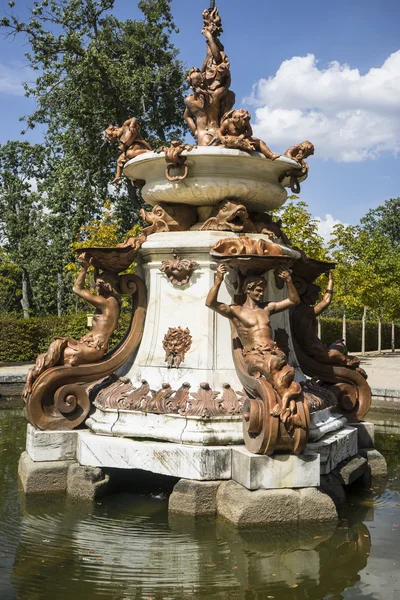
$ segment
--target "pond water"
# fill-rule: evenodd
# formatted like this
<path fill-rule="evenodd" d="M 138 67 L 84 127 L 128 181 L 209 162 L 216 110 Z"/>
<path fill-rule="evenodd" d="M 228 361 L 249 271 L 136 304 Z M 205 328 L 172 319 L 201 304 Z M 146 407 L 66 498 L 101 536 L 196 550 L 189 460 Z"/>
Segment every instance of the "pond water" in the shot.
<path fill-rule="evenodd" d="M 0 600 L 39 600 L 88 600 L 97 599 L 120 600 L 196 600 L 204 599 L 228 600 L 306 600 L 340 599 L 398 600 L 400 596 L 400 437 L 388 416 L 377 437 L 377 448 L 387 457 L 390 475 L 382 486 L 369 492 L 352 491 L 338 525 L 315 524 L 310 528 L 285 527 L 238 531 L 223 521 L 168 516 L 166 495 L 158 492 L 146 496 L 136 493 L 119 493 L 92 504 L 71 504 L 68 500 L 51 498 L 29 503 L 18 491 L 17 463 L 25 444 L 26 422 L 20 411 L 2 410 L 0 414 Z"/>

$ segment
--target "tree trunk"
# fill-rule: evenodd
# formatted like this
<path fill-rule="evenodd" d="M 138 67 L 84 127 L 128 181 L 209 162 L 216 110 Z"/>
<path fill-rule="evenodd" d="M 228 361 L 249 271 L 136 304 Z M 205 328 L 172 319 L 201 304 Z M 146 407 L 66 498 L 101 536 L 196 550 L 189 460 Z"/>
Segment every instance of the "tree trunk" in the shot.
<path fill-rule="evenodd" d="M 57 311 L 58 317 L 62 317 L 62 313 L 63 287 L 63 283 L 62 274 L 58 272 L 57 277 Z"/>
<path fill-rule="evenodd" d="M 347 342 L 347 331 L 346 312 L 346 306 L 343 311 L 343 315 L 342 332 L 342 338 L 344 342 L 345 346 Z"/>
<path fill-rule="evenodd" d="M 365 355 L 366 345 L 366 322 L 367 308 L 364 304 L 364 307 L 362 321 L 362 342 L 361 351 L 362 355 Z"/>
<path fill-rule="evenodd" d="M 396 321 L 392 320 L 391 333 L 391 351 L 394 352 L 395 352 L 396 345 L 395 336 L 395 322 Z"/>
<path fill-rule="evenodd" d="M 381 315 L 379 312 L 378 321 L 378 353 L 381 354 L 382 346 L 382 324 Z"/>
<path fill-rule="evenodd" d="M 318 327 L 317 334 L 319 339 L 321 339 L 322 334 L 321 327 L 321 320 L 319 316 L 317 319 Z"/>
<path fill-rule="evenodd" d="M 29 311 L 30 307 L 29 296 L 29 281 L 27 272 L 23 267 L 22 272 L 22 296 L 21 303 L 23 311 L 23 318 L 29 318 Z"/>

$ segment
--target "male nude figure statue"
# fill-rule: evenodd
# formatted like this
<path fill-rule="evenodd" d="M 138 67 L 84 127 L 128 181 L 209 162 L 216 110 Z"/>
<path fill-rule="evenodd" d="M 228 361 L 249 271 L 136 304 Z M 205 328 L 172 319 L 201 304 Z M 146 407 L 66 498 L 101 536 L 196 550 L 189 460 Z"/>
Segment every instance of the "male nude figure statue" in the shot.
<path fill-rule="evenodd" d="M 288 270 L 279 268 L 279 277 L 287 282 L 289 296 L 283 301 L 263 303 L 264 292 L 268 284 L 262 277 L 251 277 L 245 279 L 243 289 L 246 299 L 241 305 L 235 303 L 228 305 L 218 301 L 218 295 L 227 267 L 221 263 L 217 269 L 215 282 L 206 299 L 206 305 L 219 314 L 231 320 L 235 326 L 243 348 L 243 355 L 251 375 L 261 374 L 271 383 L 281 398 L 282 402 L 281 407 L 282 411 L 281 418 L 284 422 L 294 411 L 294 398 L 301 393 L 301 386 L 294 381 L 294 368 L 287 365 L 285 353 L 274 342 L 270 319 L 271 315 L 290 309 L 301 302 Z"/>
<path fill-rule="evenodd" d="M 31 392 L 33 384 L 42 372 L 57 365 L 70 365 L 75 366 L 81 364 L 99 361 L 107 351 L 109 340 L 117 325 L 121 307 L 121 299 L 117 290 L 118 286 L 118 274 L 107 272 L 101 274 L 95 273 L 95 284 L 96 294 L 92 294 L 85 286 L 86 275 L 90 264 L 85 253 L 78 257 L 81 267 L 73 288 L 73 292 L 95 307 L 96 311 L 93 317 L 93 323 L 91 331 L 83 336 L 79 341 L 66 337 L 56 338 L 50 345 L 46 353 L 39 355 L 34 366 L 29 370 L 22 396 L 26 398 Z"/>

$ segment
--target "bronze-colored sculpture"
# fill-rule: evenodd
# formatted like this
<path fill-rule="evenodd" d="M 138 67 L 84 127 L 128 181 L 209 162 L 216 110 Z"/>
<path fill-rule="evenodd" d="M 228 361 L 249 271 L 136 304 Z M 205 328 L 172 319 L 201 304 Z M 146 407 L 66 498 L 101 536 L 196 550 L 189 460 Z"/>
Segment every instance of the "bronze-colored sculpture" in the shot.
<path fill-rule="evenodd" d="M 242 346 L 243 355 L 249 373 L 256 376 L 261 374 L 273 387 L 280 397 L 281 401 L 274 410 L 274 415 L 279 415 L 282 422 L 292 427 L 304 425 L 299 416 L 295 414 L 296 408 L 295 398 L 301 394 L 301 386 L 294 379 L 294 368 L 287 365 L 285 353 L 277 346 L 273 339 L 270 316 L 289 309 L 301 302 L 288 270 L 280 269 L 279 276 L 288 284 L 289 296 L 284 301 L 263 303 L 263 298 L 267 283 L 262 277 L 256 276 L 245 278 L 243 289 L 245 298 L 243 302 L 228 305 L 218 301 L 218 293 L 227 269 L 225 265 L 220 264 L 217 269 L 215 282 L 206 299 L 206 305 L 219 314 L 229 319 L 233 322 Z"/>
<path fill-rule="evenodd" d="M 188 167 L 186 164 L 187 157 L 182 155 L 182 151 L 191 151 L 194 147 L 188 144 L 183 144 L 179 141 L 172 141 L 170 147 L 163 146 L 156 151 L 159 152 L 164 152 L 167 165 L 166 170 L 166 176 L 167 180 L 172 182 L 177 181 L 182 181 L 187 177 L 189 172 Z M 180 169 L 182 166 L 184 169 L 183 174 L 171 175 L 171 169 Z"/>
<path fill-rule="evenodd" d="M 290 147 L 283 155 L 295 161 L 301 165 L 303 174 L 307 172 L 309 167 L 305 159 L 310 156 L 314 155 L 315 150 L 314 145 L 307 140 L 301 143 Z"/>
<path fill-rule="evenodd" d="M 249 152 L 253 151 L 257 151 L 263 154 L 268 159 L 274 160 L 281 155 L 273 153 L 263 141 L 253 136 L 253 131 L 250 123 L 251 115 L 246 109 L 238 109 L 227 112 L 222 118 L 220 127 L 215 138 L 212 140 L 211 144 L 220 144 L 228 148 L 238 148 Z"/>
<path fill-rule="evenodd" d="M 206 57 L 201 70 L 194 67 L 188 72 L 187 80 L 193 91 L 185 100 L 186 108 L 184 117 L 199 146 L 209 145 L 216 135 L 222 118 L 225 113 L 232 109 L 235 102 L 235 95 L 229 88 L 231 83 L 230 62 L 219 39 L 222 32 L 221 18 L 216 7 L 203 12 L 204 26 L 202 32 L 207 41 Z"/>
<path fill-rule="evenodd" d="M 140 210 L 140 215 L 143 220 L 147 222 L 150 226 L 143 229 L 142 233 L 147 236 L 156 232 L 181 231 L 185 231 L 189 230 L 191 226 L 195 224 L 197 220 L 197 212 L 195 207 L 189 205 L 179 204 L 171 204 L 161 203 L 158 205 L 154 206 L 150 212 L 143 209 Z"/>
<path fill-rule="evenodd" d="M 217 204 L 213 210 L 209 219 L 201 226 L 201 231 L 209 230 L 218 231 L 231 231 L 235 233 L 245 232 L 248 233 L 257 232 L 252 222 L 250 221 L 248 212 L 245 206 L 239 201 L 232 199 L 226 199 Z"/>
<path fill-rule="evenodd" d="M 254 267 L 254 260 L 249 264 L 247 257 L 276 257 L 283 258 L 283 251 L 281 247 L 274 243 L 260 239 L 256 239 L 244 236 L 238 237 L 221 239 L 210 251 L 211 255 L 217 258 L 234 259 L 244 257 L 246 266 Z M 265 262 L 262 271 L 267 269 Z"/>
<path fill-rule="evenodd" d="M 110 183 L 118 183 L 121 179 L 124 165 L 129 160 L 141 154 L 152 150 L 151 146 L 141 137 L 137 119 L 133 117 L 124 122 L 122 126 L 109 125 L 105 132 L 106 139 L 109 143 L 113 143 L 119 140 L 120 142 L 118 149 L 121 153 L 117 161 L 117 167 L 115 179 Z"/>
<path fill-rule="evenodd" d="M 173 254 L 173 260 L 164 260 L 160 268 L 161 272 L 165 273 L 172 285 L 181 286 L 185 285 L 188 283 L 193 271 L 199 268 L 199 264 L 191 259 L 181 259 L 175 251 Z"/>
<path fill-rule="evenodd" d="M 348 355 L 347 350 L 342 340 L 337 340 L 328 347 L 322 343 L 318 336 L 318 331 L 317 318 L 328 308 L 332 301 L 333 296 L 334 284 L 332 272 L 329 270 L 329 277 L 327 289 L 322 300 L 317 303 L 320 290 L 319 286 L 312 283 L 306 284 L 303 279 L 299 293 L 301 301 L 297 306 L 292 309 L 292 325 L 294 334 L 301 345 L 302 350 L 309 356 L 322 363 L 345 366 L 351 368 L 355 368 L 359 367 L 360 363 L 359 359 Z"/>
<path fill-rule="evenodd" d="M 186 354 L 190 348 L 192 343 L 192 337 L 188 328 L 182 329 L 182 327 L 176 328 L 169 328 L 167 333 L 164 338 L 163 343 L 163 347 L 165 351 L 165 360 L 168 364 L 168 368 L 179 368 L 180 365 L 184 360 Z"/>
<path fill-rule="evenodd" d="M 310 141 L 306 141 L 289 148 L 284 154 L 284 156 L 296 161 L 300 164 L 300 169 L 281 174 L 279 180 L 281 183 L 284 179 L 289 178 L 291 191 L 295 194 L 299 194 L 301 190 L 299 179 L 303 179 L 307 176 L 309 169 L 308 163 L 304 159 L 314 154 L 314 146 Z"/>
<path fill-rule="evenodd" d="M 100 360 L 108 349 L 109 340 L 117 325 L 121 307 L 121 299 L 118 282 L 118 277 L 115 272 L 106 271 L 101 274 L 96 273 L 95 280 L 96 294 L 92 294 L 85 286 L 86 275 L 90 264 L 86 254 L 81 254 L 77 260 L 81 263 L 81 268 L 73 288 L 74 293 L 82 298 L 96 308 L 91 331 L 83 336 L 79 341 L 65 337 L 57 338 L 50 345 L 46 353 L 39 355 L 34 366 L 29 370 L 23 392 L 23 398 L 27 398 L 31 392 L 33 384 L 40 375 L 46 370 L 57 365 L 68 365 L 75 366 L 80 364 L 96 362 Z"/>

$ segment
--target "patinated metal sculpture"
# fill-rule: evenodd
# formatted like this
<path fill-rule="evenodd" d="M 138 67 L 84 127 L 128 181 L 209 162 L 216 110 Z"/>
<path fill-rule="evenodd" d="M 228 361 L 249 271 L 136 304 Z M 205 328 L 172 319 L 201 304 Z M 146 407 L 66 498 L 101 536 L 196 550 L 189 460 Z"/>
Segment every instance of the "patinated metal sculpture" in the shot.
<path fill-rule="evenodd" d="M 120 181 L 122 176 L 123 168 L 127 160 L 131 159 L 141 154 L 152 150 L 151 146 L 141 137 L 137 118 L 133 117 L 122 123 L 124 124 L 120 127 L 113 125 L 109 125 L 105 132 L 106 139 L 110 144 L 120 140 L 120 145 L 118 149 L 121 153 L 117 161 L 117 166 L 116 175 L 112 183 L 116 183 Z"/>
<path fill-rule="evenodd" d="M 101 359 L 108 349 L 109 340 L 117 325 L 120 313 L 121 303 L 118 276 L 110 271 L 104 271 L 101 275 L 97 272 L 95 279 L 96 294 L 91 293 L 86 287 L 86 276 L 90 263 L 86 254 L 81 254 L 78 258 L 81 268 L 73 288 L 74 293 L 95 307 L 96 311 L 93 317 L 93 322 L 91 332 L 84 335 L 79 341 L 65 337 L 57 338 L 50 346 L 46 353 L 39 355 L 34 366 L 29 370 L 23 394 L 25 400 L 32 391 L 33 382 L 46 370 L 57 365 L 67 365 L 76 366 L 80 364 L 95 362 Z"/>

